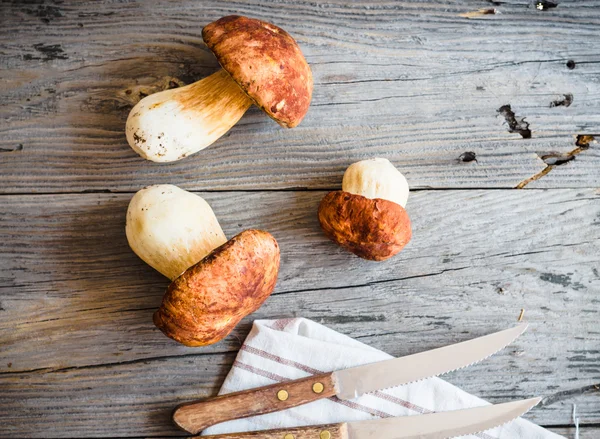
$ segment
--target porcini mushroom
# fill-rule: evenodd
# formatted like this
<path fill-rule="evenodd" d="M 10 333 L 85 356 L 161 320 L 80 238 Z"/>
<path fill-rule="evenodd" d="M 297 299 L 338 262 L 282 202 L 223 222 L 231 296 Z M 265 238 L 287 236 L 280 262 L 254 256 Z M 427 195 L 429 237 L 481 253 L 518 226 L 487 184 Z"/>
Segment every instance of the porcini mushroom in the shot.
<path fill-rule="evenodd" d="M 256 105 L 282 126 L 292 128 L 299 124 L 308 110 L 312 96 L 313 82 L 311 71 L 297 43 L 287 32 L 272 24 L 256 19 L 233 15 L 220 19 L 205 26 L 202 32 L 203 39 L 215 55 L 222 69 L 210 76 L 190 85 L 153 94 L 142 99 L 131 111 L 126 124 L 126 135 L 129 145 L 142 157 L 157 162 L 169 162 L 181 159 L 209 146 L 233 127 L 252 104 Z"/>
<path fill-rule="evenodd" d="M 267 232 L 256 230 L 246 230 L 237 235 L 215 250 L 172 282 L 163 298 L 162 304 L 153 317 L 154 324 L 167 336 L 187 346 L 202 346 L 212 344 L 219 341 L 229 334 L 242 318 L 258 309 L 269 296 L 275 287 L 279 266 L 279 248 L 275 239 Z"/>
<path fill-rule="evenodd" d="M 342 184 L 342 190 L 328 193 L 321 201 L 318 212 L 319 222 L 326 235 L 332 240 L 356 255 L 365 259 L 379 261 L 387 259 L 398 253 L 411 240 L 411 229 L 410 220 L 404 207 L 408 198 L 409 189 L 406 179 L 387 159 L 376 158 L 353 163 L 345 172 Z"/>
<path fill-rule="evenodd" d="M 274 289 L 279 269 L 280 254 L 278 245 L 274 237 L 266 232 L 258 230 L 246 230 L 227 241 L 211 208 L 201 197 L 171 185 L 158 185 L 143 189 L 135 194 L 130 203 L 127 214 L 126 233 L 131 247 L 140 258 L 172 280 L 160 307 L 155 313 L 153 319 L 156 326 L 166 335 L 187 346 L 201 346 L 215 343 L 228 335 L 242 318 L 258 309 Z"/>
<path fill-rule="evenodd" d="M 227 240 L 210 205 L 201 197 L 172 185 L 153 185 L 138 191 L 131 200 L 128 208 L 126 220 L 126 235 L 130 246 L 135 253 L 149 265 L 173 281 L 188 268 L 196 263 L 217 247 L 224 244 Z"/>

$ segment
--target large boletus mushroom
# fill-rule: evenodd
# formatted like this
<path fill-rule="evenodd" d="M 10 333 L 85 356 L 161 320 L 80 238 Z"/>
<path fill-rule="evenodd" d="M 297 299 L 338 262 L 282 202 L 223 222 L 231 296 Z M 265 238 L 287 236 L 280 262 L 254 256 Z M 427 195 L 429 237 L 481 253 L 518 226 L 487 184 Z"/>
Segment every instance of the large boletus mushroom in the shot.
<path fill-rule="evenodd" d="M 282 126 L 290 128 L 297 126 L 305 115 L 311 102 L 313 85 L 312 73 L 296 41 L 283 29 L 261 20 L 232 15 L 220 19 L 204 27 L 202 35 L 205 42 L 215 55 L 222 69 L 210 76 L 188 86 L 164 91 L 148 96 L 140 101 L 131 111 L 126 124 L 126 134 L 129 145 L 142 157 L 157 162 L 169 162 L 181 159 L 209 146 L 234 126 L 252 104 L 257 105 Z"/>
<path fill-rule="evenodd" d="M 274 289 L 279 269 L 280 255 L 278 244 L 273 236 L 266 232 L 258 230 L 246 230 L 227 241 L 211 208 L 202 198 L 172 185 L 156 185 L 143 189 L 134 195 L 130 203 L 127 214 L 126 233 L 130 245 L 136 254 L 154 268 L 172 280 L 160 307 L 154 314 L 154 323 L 166 335 L 187 346 L 201 346 L 215 343 L 226 337 L 242 318 L 258 309 Z"/>
<path fill-rule="evenodd" d="M 332 240 L 356 255 L 365 259 L 379 261 L 387 259 L 398 253 L 411 240 L 411 226 L 409 217 L 404 207 L 408 198 L 409 189 L 406 179 L 387 159 L 376 158 L 358 162 L 351 165 L 344 174 L 341 191 L 330 192 L 321 201 L 318 212 L 319 221 L 326 235 Z"/>

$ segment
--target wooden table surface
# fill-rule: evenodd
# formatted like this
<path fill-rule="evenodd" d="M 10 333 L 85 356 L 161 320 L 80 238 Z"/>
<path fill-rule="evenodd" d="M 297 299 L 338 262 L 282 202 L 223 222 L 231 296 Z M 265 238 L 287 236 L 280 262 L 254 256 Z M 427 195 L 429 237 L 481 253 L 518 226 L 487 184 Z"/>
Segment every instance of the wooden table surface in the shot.
<path fill-rule="evenodd" d="M 479 336 L 514 325 L 522 309 L 531 329 L 514 344 L 483 363 L 445 376 L 450 382 L 493 402 L 542 395 L 545 400 L 526 417 L 568 437 L 574 437 L 573 404 L 577 406 L 583 439 L 600 437 L 600 145 L 592 137 L 600 138 L 600 0 L 544 2 L 539 10 L 533 0 L 426 0 L 353 2 L 281 0 L 261 1 L 55 1 L 1 2 L 0 18 L 0 437 L 138 437 L 183 436 L 168 420 L 172 407 L 186 400 L 216 394 L 254 318 L 308 317 L 398 357 Z M 271 231 L 282 246 L 282 263 L 278 284 L 271 298 L 222 342 L 205 348 L 186 348 L 163 336 L 150 319 L 169 282 L 140 260 L 126 245 L 125 211 L 132 194 L 145 185 L 173 183 L 206 197 L 229 237 L 248 227 Z M 201 29 L 207 22 L 234 13 L 265 19 L 285 28 L 299 41 L 316 79 L 312 106 L 301 126 L 284 130 L 254 107 L 228 134 L 206 150 L 174 164 L 156 164 L 141 159 L 127 146 L 123 127 L 131 106 L 146 94 L 198 80 L 218 70 L 218 64 L 201 39 Z M 413 223 L 413 240 L 400 255 L 382 264 L 360 260 L 329 242 L 319 229 L 315 211 L 325 191 L 339 188 L 344 169 L 353 161 L 376 156 L 388 157 L 407 177 L 413 190 L 407 208 Z"/>

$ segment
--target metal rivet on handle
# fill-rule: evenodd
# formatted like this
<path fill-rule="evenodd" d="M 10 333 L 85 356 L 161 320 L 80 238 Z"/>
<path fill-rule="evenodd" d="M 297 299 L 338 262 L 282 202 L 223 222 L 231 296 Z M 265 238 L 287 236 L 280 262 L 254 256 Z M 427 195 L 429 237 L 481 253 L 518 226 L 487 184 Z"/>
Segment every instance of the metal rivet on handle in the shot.
<path fill-rule="evenodd" d="M 314 383 L 312 387 L 313 392 L 318 394 L 322 393 L 324 389 L 324 385 L 322 383 L 318 382 L 316 383 Z"/>
<path fill-rule="evenodd" d="M 327 430 L 322 430 L 320 434 L 320 439 L 330 439 L 331 437 L 331 433 Z"/>
<path fill-rule="evenodd" d="M 289 395 L 287 391 L 285 390 L 281 390 L 277 392 L 277 397 L 280 401 L 284 401 L 288 399 Z"/>
<path fill-rule="evenodd" d="M 294 435 L 290 433 L 289 433 L 285 435 L 284 438 L 285 439 L 295 439 Z"/>

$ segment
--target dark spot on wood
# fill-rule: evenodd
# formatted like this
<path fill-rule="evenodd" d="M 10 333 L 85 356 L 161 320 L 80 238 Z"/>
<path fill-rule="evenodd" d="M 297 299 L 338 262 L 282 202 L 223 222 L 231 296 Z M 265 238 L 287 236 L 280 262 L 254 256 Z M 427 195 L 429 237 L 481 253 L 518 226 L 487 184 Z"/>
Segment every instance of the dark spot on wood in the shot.
<path fill-rule="evenodd" d="M 69 59 L 68 57 L 62 48 L 60 44 L 51 44 L 47 45 L 42 43 L 33 44 L 33 48 L 37 51 L 43 54 L 44 57 L 41 59 L 44 61 L 49 61 L 53 60 L 60 59 L 64 60 Z"/>
<path fill-rule="evenodd" d="M 546 396 L 539 404 L 541 407 L 550 405 L 562 400 L 569 399 L 579 395 L 595 393 L 600 392 L 600 384 L 594 384 L 582 387 L 558 392 L 552 395 Z M 576 366 L 568 365 L 568 368 L 578 367 Z"/>
<path fill-rule="evenodd" d="M 354 316 L 344 315 L 336 315 L 332 316 L 327 316 L 314 319 L 326 323 L 344 324 L 349 323 L 357 323 L 380 322 L 388 320 L 384 315 L 358 315 Z"/>
<path fill-rule="evenodd" d="M 139 94 L 140 99 L 142 99 L 148 96 L 148 94 L 144 92 L 140 91 Z"/>
<path fill-rule="evenodd" d="M 550 273 L 541 273 L 540 278 L 542 280 L 551 283 L 563 286 L 564 287 L 569 287 L 571 284 L 571 277 L 567 275 L 556 274 Z"/>
<path fill-rule="evenodd" d="M 82 28 L 84 27 L 83 23 L 78 23 L 78 25 L 81 29 Z"/>
<path fill-rule="evenodd" d="M 276 113 L 277 111 L 277 109 L 275 105 L 271 106 L 270 110 L 272 113 Z"/>
<path fill-rule="evenodd" d="M 561 106 L 569 107 L 572 104 L 573 100 L 573 94 L 563 94 L 564 98 L 562 99 L 557 100 L 553 101 L 550 105 L 551 108 Z"/>
<path fill-rule="evenodd" d="M 545 11 L 550 9 L 555 8 L 559 5 L 558 4 L 551 1 L 545 0 L 537 0 L 535 4 L 536 9 L 541 11 Z"/>
<path fill-rule="evenodd" d="M 442 263 L 448 263 L 452 261 L 450 258 L 444 258 L 442 261 Z"/>
<path fill-rule="evenodd" d="M 588 135 L 579 135 L 577 136 L 576 145 L 577 146 L 583 149 L 587 149 L 590 147 L 590 143 L 594 142 L 595 140 L 595 136 L 600 136 L 600 134 L 590 135 L 592 134 Z"/>
<path fill-rule="evenodd" d="M 24 56 L 23 54 L 23 59 L 26 60 L 39 60 L 42 58 L 40 57 L 34 57 L 33 55 L 29 54 L 25 54 Z"/>
<path fill-rule="evenodd" d="M 98 12 L 84 13 L 80 13 L 79 12 L 78 17 L 91 17 L 106 16 L 110 16 L 116 13 L 113 11 L 108 11 L 110 12 L 103 12 L 105 13 Z"/>
<path fill-rule="evenodd" d="M 11 152 L 22 151 L 23 149 L 23 144 L 19 143 L 13 148 L 0 148 L 0 152 Z"/>
<path fill-rule="evenodd" d="M 541 158 L 546 164 L 555 166 L 559 166 L 569 162 L 575 159 L 575 155 L 570 153 L 563 153 L 565 154 L 557 153 L 551 153 L 546 155 L 541 156 Z"/>
<path fill-rule="evenodd" d="M 567 68 L 571 70 L 572 70 L 576 67 L 576 63 L 572 60 L 568 60 L 566 64 Z"/>
<path fill-rule="evenodd" d="M 484 91 L 486 89 L 482 86 L 478 86 L 477 85 L 476 90 L 480 91 Z"/>
<path fill-rule="evenodd" d="M 503 288 L 501 287 L 497 287 L 496 289 L 496 293 L 502 295 L 506 294 L 505 293 Z"/>
<path fill-rule="evenodd" d="M 477 162 L 476 153 L 471 151 L 468 151 L 463 153 L 458 157 L 458 161 L 466 163 L 475 161 L 476 162 Z"/>
<path fill-rule="evenodd" d="M 504 116 L 505 119 L 509 126 L 509 132 L 514 133 L 519 133 L 522 137 L 526 139 L 531 138 L 531 131 L 529 128 L 529 123 L 525 121 L 525 118 L 517 118 L 515 114 L 512 110 L 510 105 L 504 105 L 498 109 L 497 112 Z"/>
<path fill-rule="evenodd" d="M 38 17 L 43 23 L 49 24 L 52 19 L 56 18 L 63 17 L 62 11 L 57 6 L 47 5 L 42 4 L 38 5 L 37 9 L 32 9 L 28 8 L 23 11 L 29 15 Z"/>
<path fill-rule="evenodd" d="M 80 192 L 84 194 L 93 193 L 111 193 L 113 192 L 109 189 L 85 189 Z"/>
<path fill-rule="evenodd" d="M 132 91 L 133 90 L 128 89 L 124 92 L 128 95 L 131 95 Z"/>
<path fill-rule="evenodd" d="M 7 367 L 10 368 L 12 367 L 12 362 L 8 362 L 10 363 L 7 363 Z"/>
<path fill-rule="evenodd" d="M 168 89 L 180 88 L 179 87 L 180 85 L 176 82 L 172 80 L 170 80 L 168 84 Z"/>

